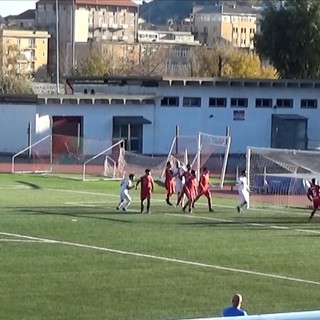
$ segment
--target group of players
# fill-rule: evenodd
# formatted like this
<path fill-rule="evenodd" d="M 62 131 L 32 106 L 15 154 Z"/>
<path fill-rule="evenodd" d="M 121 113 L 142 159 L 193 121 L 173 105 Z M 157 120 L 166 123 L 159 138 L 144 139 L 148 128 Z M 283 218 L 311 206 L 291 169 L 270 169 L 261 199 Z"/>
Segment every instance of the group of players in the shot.
<path fill-rule="evenodd" d="M 209 212 L 213 212 L 209 179 L 209 171 L 205 166 L 198 181 L 196 173 L 189 164 L 184 169 L 177 160 L 173 168 L 170 162 L 167 163 L 165 171 L 166 203 L 171 206 L 173 205 L 171 201 L 172 196 L 177 193 L 177 200 L 175 206 L 181 206 L 184 213 L 187 209 L 191 214 L 195 204 L 201 196 L 205 196 L 207 199 Z M 144 204 L 146 200 L 146 213 L 150 213 L 151 197 L 154 190 L 154 181 L 150 169 L 146 169 L 144 174 L 137 182 L 135 186 L 133 184 L 135 177 L 133 173 L 122 181 L 119 192 L 120 197 L 120 201 L 116 209 L 126 211 L 132 200 L 128 190 L 133 188 L 137 189 L 140 183 L 140 210 L 142 214 L 145 208 Z M 246 172 L 242 171 L 236 185 L 238 189 L 240 203 L 237 207 L 237 211 L 241 213 L 243 208 L 247 206 L 249 199 L 249 188 L 246 176 Z M 320 206 L 320 186 L 316 183 L 316 179 L 313 178 L 307 192 L 307 197 L 312 203 L 312 211 L 308 221 L 309 223 Z"/>
<path fill-rule="evenodd" d="M 208 203 L 208 208 L 210 212 L 214 211 L 212 207 L 209 179 L 209 171 L 205 166 L 198 181 L 195 170 L 192 170 L 191 165 L 188 164 L 185 168 L 181 166 L 179 161 L 176 161 L 174 168 L 170 162 L 167 163 L 165 171 L 165 188 L 167 193 L 166 199 L 166 203 L 171 206 L 173 205 L 171 199 L 174 194 L 177 194 L 176 206 L 182 206 L 182 209 L 185 213 L 188 207 L 188 212 L 191 213 L 195 203 L 201 196 L 206 196 Z M 137 189 L 140 183 L 140 197 L 141 213 L 144 213 L 144 204 L 146 200 L 146 213 L 150 213 L 151 196 L 154 189 L 154 181 L 150 169 L 146 169 L 144 174 L 137 182 L 135 186 L 133 185 L 135 177 L 134 174 L 131 174 L 121 182 L 119 193 L 120 197 L 120 201 L 116 209 L 126 211 L 132 200 L 128 190 L 133 188 Z"/>

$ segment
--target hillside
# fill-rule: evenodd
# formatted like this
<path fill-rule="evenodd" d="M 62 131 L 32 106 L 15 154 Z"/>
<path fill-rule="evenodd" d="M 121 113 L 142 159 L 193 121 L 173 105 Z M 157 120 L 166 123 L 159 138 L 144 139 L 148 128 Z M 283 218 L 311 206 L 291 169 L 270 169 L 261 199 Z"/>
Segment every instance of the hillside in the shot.
<path fill-rule="evenodd" d="M 222 1 L 216 0 L 154 0 L 148 3 L 144 2 L 140 8 L 140 15 L 147 21 L 153 24 L 158 25 L 164 24 L 170 19 L 178 19 L 186 17 L 189 17 L 190 14 L 194 5 L 209 4 L 213 4 Z M 262 5 L 260 4 L 269 0 L 228 0 L 228 3 L 232 1 L 239 4 L 258 5 Z"/>

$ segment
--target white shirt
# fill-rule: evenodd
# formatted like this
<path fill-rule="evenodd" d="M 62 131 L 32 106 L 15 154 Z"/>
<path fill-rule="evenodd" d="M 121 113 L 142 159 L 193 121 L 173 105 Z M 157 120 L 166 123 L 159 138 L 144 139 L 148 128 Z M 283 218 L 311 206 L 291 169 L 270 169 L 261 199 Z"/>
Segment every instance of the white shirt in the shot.
<path fill-rule="evenodd" d="M 132 182 L 129 178 L 125 178 L 122 182 L 120 186 L 120 193 L 124 192 L 124 191 L 129 189 L 131 188 L 133 183 Z"/>
<path fill-rule="evenodd" d="M 245 176 L 240 176 L 238 180 L 236 185 L 238 189 L 239 194 L 240 193 L 247 192 L 249 191 L 247 179 Z"/>
<path fill-rule="evenodd" d="M 173 174 L 175 178 L 175 179 L 179 179 L 180 181 L 184 182 L 184 178 L 183 175 L 185 171 L 182 167 L 177 167 L 173 168 Z"/>

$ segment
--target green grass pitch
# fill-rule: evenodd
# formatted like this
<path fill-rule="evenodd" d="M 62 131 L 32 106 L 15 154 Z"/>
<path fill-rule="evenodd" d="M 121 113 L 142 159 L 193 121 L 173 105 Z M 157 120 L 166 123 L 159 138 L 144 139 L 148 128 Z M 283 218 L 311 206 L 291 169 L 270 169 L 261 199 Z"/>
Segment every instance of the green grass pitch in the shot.
<path fill-rule="evenodd" d="M 47 176 L 0 174 L 0 301 L 0 319 L 56 320 L 63 319 L 162 320 L 219 316 L 223 307 L 230 304 L 232 293 L 239 292 L 244 295 L 244 308 L 251 314 L 313 310 L 319 308 L 320 275 L 319 270 L 320 218 L 316 216 L 310 225 L 306 223 L 310 213 L 297 210 L 257 211 L 250 210 L 240 215 L 235 211 L 236 199 L 214 198 L 215 213 L 208 213 L 204 200 L 197 205 L 193 215 L 183 214 L 178 208 L 168 207 L 164 201 L 164 189 L 157 185 L 153 199 L 151 215 L 139 213 L 138 191 L 131 191 L 134 201 L 128 213 L 116 212 L 119 182 L 83 182 Z"/>

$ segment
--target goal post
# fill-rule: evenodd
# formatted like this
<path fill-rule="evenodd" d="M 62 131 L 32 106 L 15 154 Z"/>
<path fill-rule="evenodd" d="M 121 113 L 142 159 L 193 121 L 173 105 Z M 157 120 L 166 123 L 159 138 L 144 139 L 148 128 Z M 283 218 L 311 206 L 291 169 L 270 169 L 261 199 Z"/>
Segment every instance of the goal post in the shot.
<path fill-rule="evenodd" d="M 82 180 L 84 181 L 93 180 L 98 178 L 112 179 L 123 178 L 123 173 L 121 169 L 121 164 L 119 161 L 122 146 L 124 145 L 124 140 L 120 140 L 97 154 L 91 157 L 83 163 L 82 174 Z"/>
<path fill-rule="evenodd" d="M 311 151 L 288 149 L 262 148 L 248 147 L 246 154 L 246 162 L 247 176 L 250 193 L 250 208 L 258 208 L 279 207 L 277 208 L 289 207 L 306 208 L 311 204 L 307 198 L 306 193 L 312 177 L 320 182 L 320 151 Z"/>
<path fill-rule="evenodd" d="M 220 188 L 223 188 L 225 179 L 229 154 L 230 150 L 231 140 L 231 136 L 222 136 L 207 134 L 200 131 L 197 135 L 189 136 L 180 135 L 174 137 L 166 160 L 169 161 L 173 164 L 177 160 L 179 160 L 182 166 L 186 166 L 189 162 L 196 172 L 199 178 L 201 170 L 205 165 L 210 171 L 212 176 L 218 180 L 218 184 Z M 164 177 L 164 169 L 161 176 Z"/>
<path fill-rule="evenodd" d="M 11 173 L 47 173 L 52 172 L 52 136 L 48 135 L 20 151 L 12 156 L 11 163 Z"/>

